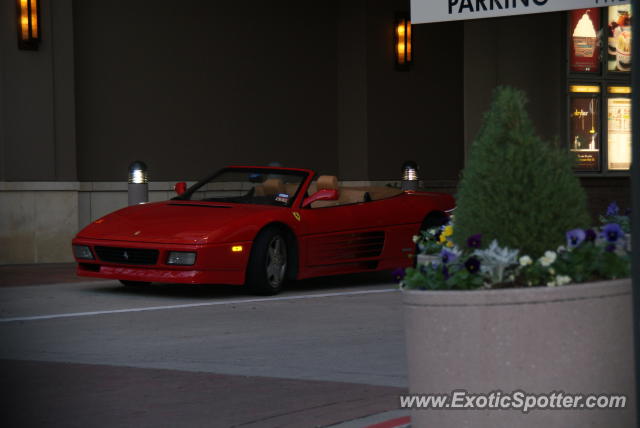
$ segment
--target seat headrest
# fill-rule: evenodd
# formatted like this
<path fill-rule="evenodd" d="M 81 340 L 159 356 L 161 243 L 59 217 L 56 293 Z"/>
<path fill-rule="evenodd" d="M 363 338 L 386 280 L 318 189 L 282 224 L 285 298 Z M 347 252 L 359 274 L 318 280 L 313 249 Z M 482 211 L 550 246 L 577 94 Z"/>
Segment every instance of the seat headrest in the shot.
<path fill-rule="evenodd" d="M 338 189 L 338 180 L 336 176 L 328 175 L 322 175 L 318 177 L 317 182 L 317 190 L 331 189 L 330 190 Z"/>
<path fill-rule="evenodd" d="M 265 195 L 272 196 L 281 193 L 285 193 L 285 188 L 282 179 L 274 178 L 269 178 L 262 183 L 264 190 Z"/>

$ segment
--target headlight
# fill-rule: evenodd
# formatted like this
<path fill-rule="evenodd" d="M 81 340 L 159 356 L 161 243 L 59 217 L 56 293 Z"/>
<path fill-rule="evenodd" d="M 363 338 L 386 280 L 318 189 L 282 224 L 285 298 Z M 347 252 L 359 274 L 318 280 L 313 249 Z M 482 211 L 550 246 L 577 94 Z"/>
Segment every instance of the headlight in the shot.
<path fill-rule="evenodd" d="M 74 256 L 78 259 L 87 259 L 92 260 L 95 258 L 94 257 L 89 247 L 84 245 L 73 245 L 73 250 Z"/>
<path fill-rule="evenodd" d="M 191 265 L 195 264 L 196 256 L 196 252 L 178 252 L 170 251 L 167 260 L 167 264 L 180 265 Z"/>

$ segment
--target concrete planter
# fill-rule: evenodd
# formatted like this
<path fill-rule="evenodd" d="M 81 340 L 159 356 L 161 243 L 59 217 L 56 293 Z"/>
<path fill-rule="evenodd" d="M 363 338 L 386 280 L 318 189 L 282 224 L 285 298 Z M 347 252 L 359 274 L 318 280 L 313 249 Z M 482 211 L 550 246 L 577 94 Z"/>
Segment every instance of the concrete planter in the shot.
<path fill-rule="evenodd" d="M 631 279 L 625 279 L 557 287 L 470 291 L 403 291 L 410 391 L 415 394 L 431 393 L 446 394 L 465 389 L 471 393 L 488 393 L 498 390 L 508 393 L 519 390 L 526 393 L 549 394 L 555 391 L 576 394 L 623 394 L 628 397 L 625 409 L 587 410 L 534 410 L 526 414 L 518 410 L 487 410 L 417 409 L 412 411 L 412 427 L 464 428 L 526 427 L 635 427 L 635 405 L 632 324 Z"/>

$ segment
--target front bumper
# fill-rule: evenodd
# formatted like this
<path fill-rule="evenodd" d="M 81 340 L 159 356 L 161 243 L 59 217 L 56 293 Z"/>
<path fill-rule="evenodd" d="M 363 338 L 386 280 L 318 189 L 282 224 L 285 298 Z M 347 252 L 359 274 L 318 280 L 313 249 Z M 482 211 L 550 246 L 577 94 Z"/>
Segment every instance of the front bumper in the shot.
<path fill-rule="evenodd" d="M 243 284 L 245 280 L 245 272 L 251 249 L 251 242 L 237 242 L 221 244 L 195 245 L 161 244 L 126 241 L 116 241 L 80 238 L 75 238 L 71 244 L 76 245 L 86 245 L 91 249 L 94 259 L 77 259 L 77 275 L 84 276 L 131 281 L 171 283 L 202 284 Z M 158 250 L 158 257 L 154 264 L 139 264 L 108 261 L 101 259 L 95 249 L 96 246 L 138 250 Z M 166 263 L 169 251 L 184 251 L 197 253 L 195 265 L 191 266 L 170 265 Z M 231 251 L 238 245 L 242 246 L 243 252 Z"/>

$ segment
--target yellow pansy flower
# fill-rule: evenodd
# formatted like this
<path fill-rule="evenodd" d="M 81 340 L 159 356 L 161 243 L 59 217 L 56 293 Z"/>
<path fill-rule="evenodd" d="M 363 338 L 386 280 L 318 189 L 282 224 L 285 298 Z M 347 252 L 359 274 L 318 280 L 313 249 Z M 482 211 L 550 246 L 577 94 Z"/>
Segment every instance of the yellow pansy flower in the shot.
<path fill-rule="evenodd" d="M 450 225 L 449 225 L 445 227 L 442 234 L 446 237 L 451 236 L 453 233 L 453 227 Z"/>

